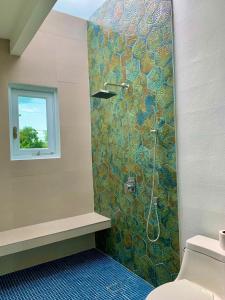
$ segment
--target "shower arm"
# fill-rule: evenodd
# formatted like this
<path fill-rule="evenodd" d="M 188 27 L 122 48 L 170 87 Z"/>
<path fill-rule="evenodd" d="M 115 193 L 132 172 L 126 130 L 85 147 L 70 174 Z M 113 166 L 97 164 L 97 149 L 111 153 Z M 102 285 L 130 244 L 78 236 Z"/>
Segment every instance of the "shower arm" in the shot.
<path fill-rule="evenodd" d="M 129 88 L 129 84 L 124 83 L 118 84 L 111 83 L 107 82 L 105 82 L 104 85 L 105 89 L 107 86 L 112 86 L 121 87 L 127 89 Z"/>

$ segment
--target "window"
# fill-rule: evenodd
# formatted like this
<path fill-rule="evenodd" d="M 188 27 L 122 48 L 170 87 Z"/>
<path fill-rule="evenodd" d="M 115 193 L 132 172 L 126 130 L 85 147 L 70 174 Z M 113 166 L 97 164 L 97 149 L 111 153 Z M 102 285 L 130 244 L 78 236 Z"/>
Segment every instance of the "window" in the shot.
<path fill-rule="evenodd" d="M 57 90 L 52 88 L 36 87 L 25 85 L 13 84 L 9 86 L 9 106 L 10 128 L 10 140 L 11 160 L 26 160 L 35 159 L 56 158 L 60 158 L 60 144 L 59 123 L 59 119 L 57 95 Z"/>

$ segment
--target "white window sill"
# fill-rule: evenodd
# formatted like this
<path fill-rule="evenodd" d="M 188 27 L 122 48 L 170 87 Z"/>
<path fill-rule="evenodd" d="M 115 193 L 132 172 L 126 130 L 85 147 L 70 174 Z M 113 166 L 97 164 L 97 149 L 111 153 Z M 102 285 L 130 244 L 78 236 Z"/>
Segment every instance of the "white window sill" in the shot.
<path fill-rule="evenodd" d="M 44 155 L 32 156 L 28 155 L 30 156 L 25 156 L 11 157 L 11 161 L 17 161 L 32 160 L 39 160 L 54 159 L 60 159 L 61 157 L 61 155 Z"/>

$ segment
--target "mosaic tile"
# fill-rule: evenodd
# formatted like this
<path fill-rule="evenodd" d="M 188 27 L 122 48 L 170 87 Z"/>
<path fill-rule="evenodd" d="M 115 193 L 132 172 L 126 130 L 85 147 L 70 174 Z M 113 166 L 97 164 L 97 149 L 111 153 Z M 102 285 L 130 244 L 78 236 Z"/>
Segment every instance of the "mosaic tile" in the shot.
<path fill-rule="evenodd" d="M 69 300 L 73 299 L 80 300 L 89 300 L 93 299 L 102 300 L 111 300 L 115 299 L 122 300 L 144 300 L 149 293 L 153 290 L 153 287 L 136 275 L 128 270 L 111 258 L 94 249 L 78 254 L 28 269 L 0 277 L 0 300 L 35 300 L 54 299 Z"/>
<path fill-rule="evenodd" d="M 105 81 L 117 83 L 127 82 L 131 85 L 127 92 L 116 88 L 117 96 L 107 100 L 91 98 L 92 143 L 93 173 L 96 211 L 112 218 L 112 229 L 96 235 L 97 246 L 104 251 L 155 286 L 174 279 L 179 271 L 179 241 L 177 205 L 176 158 L 174 109 L 173 55 L 172 8 L 170 0 L 107 0 L 92 17 L 88 25 L 88 35 L 90 86 L 90 94 L 102 88 Z M 160 199 L 158 203 L 161 234 L 159 241 L 154 244 L 149 243 L 146 234 L 146 225 L 149 208 L 153 170 L 153 154 L 154 138 L 150 131 L 154 125 L 154 114 L 153 105 L 157 115 L 157 125 L 158 133 L 156 153 L 155 195 Z M 137 183 L 136 193 L 132 195 L 124 193 L 124 184 L 130 176 L 135 176 Z M 157 235 L 155 211 L 149 225 L 149 233 L 152 237 Z"/>

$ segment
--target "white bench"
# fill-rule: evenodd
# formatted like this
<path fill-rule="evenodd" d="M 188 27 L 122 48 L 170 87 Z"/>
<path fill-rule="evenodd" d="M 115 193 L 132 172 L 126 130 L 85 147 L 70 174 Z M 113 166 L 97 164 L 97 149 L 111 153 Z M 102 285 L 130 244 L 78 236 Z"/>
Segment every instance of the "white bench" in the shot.
<path fill-rule="evenodd" d="M 0 257 L 11 254 L 16 253 L 27 250 L 46 245 L 57 242 L 69 239 L 74 238 L 106 229 L 111 227 L 111 220 L 108 218 L 94 212 L 86 214 L 42 223 L 18 228 L 0 232 Z"/>

